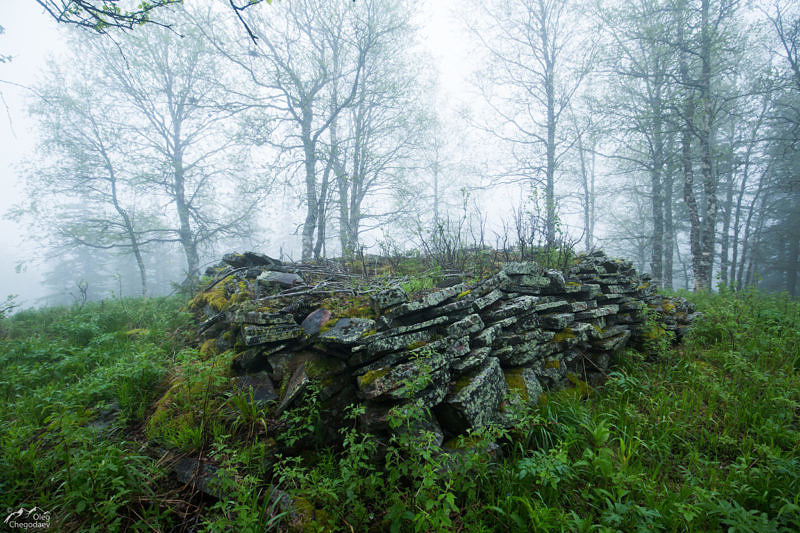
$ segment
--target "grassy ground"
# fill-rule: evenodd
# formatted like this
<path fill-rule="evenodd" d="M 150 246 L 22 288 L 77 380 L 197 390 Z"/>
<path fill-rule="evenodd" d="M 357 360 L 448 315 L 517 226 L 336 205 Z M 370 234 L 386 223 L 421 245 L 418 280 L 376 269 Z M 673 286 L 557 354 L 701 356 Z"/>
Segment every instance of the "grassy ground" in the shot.
<path fill-rule="evenodd" d="M 189 322 L 179 299 L 121 300 L 75 308 L 22 312 L 0 323 L 0 440 L 0 507 L 14 509 L 36 505 L 51 512 L 56 530 L 171 530 L 189 526 L 211 531 L 263 531 L 266 524 L 310 530 L 481 531 L 793 531 L 800 530 L 800 303 L 752 291 L 740 294 L 688 295 L 705 315 L 684 345 L 673 350 L 664 342 L 653 344 L 646 355 L 626 350 L 605 385 L 598 390 L 574 389 L 552 394 L 540 406 L 511 408 L 514 429 L 490 428 L 459 443 L 443 455 L 429 445 L 430 434 L 401 431 L 388 443 L 348 428 L 343 434 L 344 444 L 333 449 L 319 441 L 314 452 L 279 460 L 270 480 L 264 435 L 259 429 L 259 412 L 242 397 L 228 392 L 227 355 L 212 356 L 187 348 L 179 328 Z M 151 451 L 158 446 L 205 452 L 222 467 L 221 481 L 229 498 L 216 502 L 186 495 Z M 301 515 L 291 523 L 267 502 L 268 486 L 275 481 L 295 497 Z M 321 423 L 312 403 L 287 414 L 285 419 L 311 435 Z M 417 409 L 394 414 L 392 424 L 414 426 Z M 163 393 L 179 411 L 164 415 Z"/>

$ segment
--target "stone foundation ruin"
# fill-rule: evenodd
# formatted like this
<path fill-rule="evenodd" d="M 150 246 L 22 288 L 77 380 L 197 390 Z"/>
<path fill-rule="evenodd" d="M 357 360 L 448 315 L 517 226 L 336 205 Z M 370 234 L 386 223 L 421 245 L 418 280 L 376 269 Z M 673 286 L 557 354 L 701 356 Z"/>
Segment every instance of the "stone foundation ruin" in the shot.
<path fill-rule="evenodd" d="M 341 425 L 345 406 L 359 402 L 366 408 L 360 419 L 362 430 L 379 433 L 387 428 L 387 415 L 390 408 L 420 399 L 430 410 L 429 427 L 444 439 L 500 419 L 508 401 L 536 402 L 544 390 L 595 382 L 604 376 L 616 352 L 628 345 L 638 345 L 669 330 L 680 340 L 696 315 L 692 304 L 680 298 L 659 297 L 647 274 L 638 274 L 630 263 L 596 252 L 583 256 L 567 271 L 546 270 L 531 262 L 504 263 L 494 275 L 478 281 L 423 291 L 411 299 L 404 289 L 381 278 L 367 278 L 310 265 L 283 264 L 266 256 L 252 253 L 226 255 L 220 265 L 206 272 L 214 279 L 190 304 L 202 321 L 198 329 L 203 351 L 234 349 L 238 388 L 252 391 L 254 400 L 280 414 L 313 390 L 332 429 Z M 647 321 L 648 311 L 656 314 L 656 321 Z"/>

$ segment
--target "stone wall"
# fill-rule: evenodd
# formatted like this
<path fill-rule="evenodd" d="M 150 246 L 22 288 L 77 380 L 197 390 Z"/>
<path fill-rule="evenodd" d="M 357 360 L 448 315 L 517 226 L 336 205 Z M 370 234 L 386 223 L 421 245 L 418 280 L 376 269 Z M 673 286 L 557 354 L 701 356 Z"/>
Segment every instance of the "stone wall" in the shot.
<path fill-rule="evenodd" d="M 198 328 L 203 350 L 236 350 L 237 386 L 253 390 L 255 398 L 279 414 L 314 389 L 332 427 L 339 425 L 344 407 L 358 400 L 367 408 L 360 420 L 365 431 L 384 431 L 389 408 L 420 399 L 431 409 L 430 427 L 443 437 L 453 436 L 498 419 L 509 401 L 536 402 L 545 390 L 576 384 L 593 383 L 604 376 L 616 352 L 630 344 L 639 345 L 670 330 L 679 341 L 696 315 L 691 303 L 679 298 L 660 297 L 647 275 L 638 274 L 629 263 L 597 252 L 583 256 L 566 273 L 543 269 L 533 262 L 505 263 L 496 274 L 472 284 L 462 283 L 426 292 L 411 300 L 402 288 L 309 266 L 285 265 L 259 254 L 229 254 L 219 267 L 208 272 L 219 280 L 191 301 L 204 320 Z M 369 299 L 369 307 L 332 308 L 329 297 L 350 292 L 354 301 Z M 646 322 L 648 308 L 656 312 L 661 326 Z"/>

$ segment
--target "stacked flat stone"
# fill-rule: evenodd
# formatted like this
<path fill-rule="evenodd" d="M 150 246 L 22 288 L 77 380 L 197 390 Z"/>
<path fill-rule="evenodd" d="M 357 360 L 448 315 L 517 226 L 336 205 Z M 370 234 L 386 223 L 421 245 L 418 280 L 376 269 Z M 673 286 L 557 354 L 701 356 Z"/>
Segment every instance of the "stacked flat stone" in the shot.
<path fill-rule="evenodd" d="M 431 410 L 427 425 L 444 439 L 501 419 L 508 401 L 536 402 L 543 391 L 603 377 L 615 353 L 632 342 L 642 342 L 648 334 L 647 308 L 659 314 L 660 321 L 680 339 L 696 316 L 692 305 L 681 298 L 662 298 L 648 276 L 637 273 L 630 262 L 609 258 L 599 251 L 584 256 L 567 273 L 543 269 L 533 262 L 505 263 L 497 274 L 474 284 L 462 283 L 428 293 L 413 301 L 397 286 L 376 292 L 371 298 L 371 307 L 378 318 L 335 318 L 328 309 L 316 309 L 308 315 L 301 304 L 275 312 L 248 311 L 245 304 L 220 313 L 209 313 L 203 332 L 233 331 L 240 347 L 234 365 L 242 373 L 252 375 L 246 383 L 260 387 L 260 398 L 274 399 L 276 412 L 290 407 L 313 386 L 335 425 L 345 405 L 360 401 L 367 409 L 361 420 L 364 430 L 386 431 L 389 408 L 420 400 Z M 270 264 L 259 267 L 239 266 L 258 279 L 279 265 Z M 273 383 L 280 384 L 275 393 Z"/>

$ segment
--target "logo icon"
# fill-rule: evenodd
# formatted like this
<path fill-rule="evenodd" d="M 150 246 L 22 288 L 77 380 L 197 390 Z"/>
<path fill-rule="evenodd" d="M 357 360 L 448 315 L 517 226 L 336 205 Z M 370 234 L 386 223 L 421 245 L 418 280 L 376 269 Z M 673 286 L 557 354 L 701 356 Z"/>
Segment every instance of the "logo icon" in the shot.
<path fill-rule="evenodd" d="M 36 506 L 28 510 L 23 507 L 9 513 L 3 523 L 11 528 L 32 529 L 44 529 L 50 527 L 50 513 Z"/>

